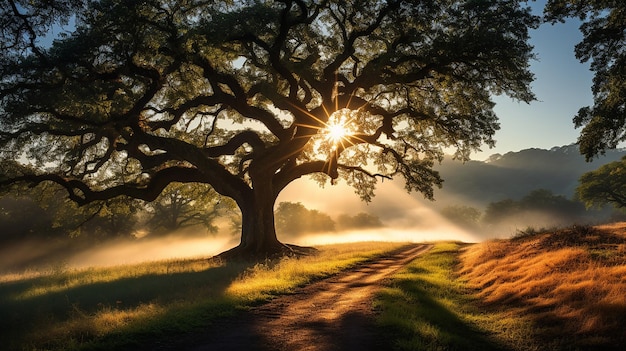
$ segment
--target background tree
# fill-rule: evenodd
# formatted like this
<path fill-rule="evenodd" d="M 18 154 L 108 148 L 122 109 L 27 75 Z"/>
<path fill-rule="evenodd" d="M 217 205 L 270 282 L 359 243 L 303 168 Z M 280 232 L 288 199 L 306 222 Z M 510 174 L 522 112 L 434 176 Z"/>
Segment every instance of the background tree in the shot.
<path fill-rule="evenodd" d="M 0 226 L 2 229 L 0 235 L 0 245 L 5 245 L 9 243 L 29 239 L 41 238 L 43 237 L 48 239 L 53 220 L 45 210 L 38 205 L 38 203 L 29 198 L 23 197 L 4 196 L 0 198 Z"/>
<path fill-rule="evenodd" d="M 170 182 L 210 184 L 219 194 L 233 199 L 241 210 L 242 230 L 240 245 L 222 256 L 264 256 L 291 251 L 276 236 L 273 210 L 277 196 L 292 181 L 306 175 L 316 175 L 320 183 L 344 178 L 364 200 L 370 200 L 378 178 L 404 177 L 407 191 L 418 191 L 430 199 L 442 180 L 432 168 L 448 147 L 456 149 L 456 158 L 465 159 L 483 144 L 491 145 L 498 125 L 491 96 L 502 93 L 523 101 L 531 101 L 529 62 L 532 56 L 528 32 L 538 21 L 518 0 L 464 1 L 336 0 L 228 1 L 157 0 L 139 1 L 101 0 L 75 10 L 76 29 L 47 48 L 37 47 L 37 39 L 16 35 L 31 49 L 5 54 L 0 73 L 0 164 L 28 159 L 36 171 L 3 168 L 0 183 L 53 181 L 64 187 L 71 199 L 82 205 L 123 195 L 153 202 Z M 27 22 L 36 37 L 50 27 L 17 14 L 13 17 Z"/>
<path fill-rule="evenodd" d="M 93 202 L 87 205 L 80 207 L 68 199 L 62 188 L 53 184 L 41 184 L 35 187 L 21 186 L 14 186 L 0 198 L 0 225 L 3 229 L 0 241 L 19 241 L 41 239 L 53 240 L 69 245 L 89 245 L 112 239 L 127 238 L 132 238 L 135 231 L 139 213 L 142 209 L 142 203 L 138 200 L 122 197 Z M 67 239 L 75 239 L 75 244 Z"/>
<path fill-rule="evenodd" d="M 221 217 L 229 216 L 230 212 L 234 205 L 229 199 L 225 199 L 215 192 L 210 186 L 205 184 L 191 183 L 184 184 L 180 183 L 172 183 L 166 187 L 155 201 L 147 204 L 150 218 L 148 219 L 149 235 L 160 234 L 166 234 L 180 229 L 192 227 L 202 227 L 205 231 L 213 233 L 217 232 L 216 220 Z"/>
<path fill-rule="evenodd" d="M 547 19 L 553 22 L 562 21 L 569 17 L 577 17 L 583 21 L 580 30 L 584 36 L 583 41 L 575 46 L 575 55 L 582 62 L 591 62 L 591 70 L 595 72 L 592 89 L 594 97 L 594 104 L 580 109 L 574 119 L 575 127 L 583 127 L 578 140 L 581 152 L 589 160 L 595 156 L 603 154 L 606 149 L 616 148 L 619 143 L 626 140 L 626 20 L 626 2 L 616 0 L 612 1 L 598 0 L 549 0 L 546 5 L 545 12 Z"/>
<path fill-rule="evenodd" d="M 63 203 L 55 213 L 55 223 L 57 227 L 57 231 L 66 232 L 72 236 L 79 237 L 84 241 L 91 243 L 103 242 L 113 239 L 134 239 L 134 236 L 139 218 L 138 214 L 141 210 L 142 202 L 125 196 L 119 196 L 114 198 L 93 202 L 85 206 L 79 207 L 65 197 L 62 198 Z"/>
<path fill-rule="evenodd" d="M 568 199 L 564 196 L 552 193 L 552 191 L 545 189 L 536 189 L 518 200 L 507 199 L 491 203 L 486 208 L 483 221 L 487 226 L 490 226 L 492 231 L 502 231 L 513 228 L 517 229 L 531 225 L 535 227 L 552 227 L 573 224 L 571 223 L 582 224 L 595 220 L 593 214 L 586 213 L 585 208 L 582 203 Z"/>
<path fill-rule="evenodd" d="M 576 195 L 588 208 L 595 207 L 601 208 L 607 204 L 611 204 L 618 208 L 622 208 L 626 207 L 626 157 L 620 161 L 612 162 L 604 165 L 596 170 L 585 173 L 580 178 L 579 185 L 576 190 Z"/>
<path fill-rule="evenodd" d="M 361 212 L 354 215 L 342 214 L 337 218 L 337 226 L 339 230 L 362 229 L 376 228 L 383 227 L 384 225 L 378 216 L 363 212 Z"/>
<path fill-rule="evenodd" d="M 317 210 L 312 209 L 308 209 L 300 203 L 286 202 L 280 202 L 276 210 L 276 228 L 278 232 L 287 236 L 295 237 L 307 233 L 335 231 L 335 223 L 330 216 Z"/>
<path fill-rule="evenodd" d="M 520 213 L 520 206 L 518 202 L 512 199 L 504 199 L 499 201 L 489 203 L 485 210 L 483 220 L 486 224 L 491 225 L 498 224 Z"/>

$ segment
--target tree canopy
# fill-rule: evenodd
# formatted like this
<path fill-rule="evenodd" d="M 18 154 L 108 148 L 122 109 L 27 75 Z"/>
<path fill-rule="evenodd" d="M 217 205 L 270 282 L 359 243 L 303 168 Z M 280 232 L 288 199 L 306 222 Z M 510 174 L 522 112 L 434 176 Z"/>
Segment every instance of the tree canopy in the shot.
<path fill-rule="evenodd" d="M 603 154 L 606 149 L 616 148 L 620 142 L 626 141 L 626 19 L 626 2 L 617 0 L 549 0 L 546 5 L 545 12 L 548 19 L 554 22 L 564 20 L 569 17 L 580 18 L 583 22 L 580 29 L 585 38 L 575 48 L 576 57 L 582 62 L 591 62 L 591 70 L 595 72 L 592 89 L 594 100 L 593 106 L 582 107 L 574 118 L 575 127 L 583 127 L 578 140 L 581 152 L 589 160 L 595 156 Z"/>
<path fill-rule="evenodd" d="M 242 211 L 242 243 L 229 254 L 264 255 L 286 249 L 276 238 L 273 210 L 278 193 L 294 180 L 309 174 L 321 182 L 344 180 L 365 200 L 371 200 L 376 181 L 383 178 L 404 177 L 407 191 L 419 191 L 428 199 L 443 181 L 432 167 L 451 148 L 461 160 L 483 145 L 494 145 L 493 134 L 499 128 L 491 96 L 502 93 L 523 101 L 531 101 L 529 61 L 533 56 L 527 32 L 539 22 L 520 1 L 508 0 L 423 0 L 284 0 L 280 1 L 122 0 L 63 1 L 61 20 L 75 19 L 75 28 L 46 48 L 36 39 L 50 28 L 52 17 L 42 17 L 50 2 L 2 0 L 9 4 L 2 20 L 16 25 L 4 29 L 0 87 L 0 161 L 3 165 L 2 184 L 20 181 L 35 183 L 50 181 L 63 185 L 70 198 L 81 205 L 122 195 L 152 201 L 172 182 L 209 184 L 217 193 L 232 198 Z"/>
<path fill-rule="evenodd" d="M 576 190 L 576 195 L 588 208 L 592 207 L 596 207 L 600 208 L 607 204 L 611 204 L 618 208 L 626 207 L 626 157 L 621 160 L 606 164 L 593 171 L 587 172 L 580 177 L 579 184 Z"/>
<path fill-rule="evenodd" d="M 133 240 L 139 238 L 181 233 L 184 228 L 185 235 L 214 233 L 236 219 L 235 206 L 230 199 L 218 196 L 209 185 L 192 183 L 185 184 L 171 183 L 157 199 L 149 203 L 123 196 L 101 201 L 95 201 L 83 206 L 78 206 L 68 199 L 63 189 L 57 185 L 45 183 L 34 187 L 17 184 L 4 193 L 0 191 L 0 243 L 9 242 L 26 241 L 30 239 L 48 239 L 56 242 L 75 241 L 77 245 L 99 244 L 110 240 L 125 239 Z"/>

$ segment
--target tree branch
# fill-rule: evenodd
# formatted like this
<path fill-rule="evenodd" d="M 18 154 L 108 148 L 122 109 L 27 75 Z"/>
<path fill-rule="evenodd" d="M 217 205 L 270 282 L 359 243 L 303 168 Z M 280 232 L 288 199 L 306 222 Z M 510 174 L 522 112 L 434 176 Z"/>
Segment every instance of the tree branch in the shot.
<path fill-rule="evenodd" d="M 257 133 L 252 130 L 246 130 L 239 133 L 230 139 L 226 143 L 222 145 L 205 148 L 203 152 L 208 157 L 217 157 L 227 155 L 234 155 L 235 151 L 240 147 L 246 144 L 250 145 L 254 150 L 259 151 L 263 150 L 265 147 L 264 143 Z"/>

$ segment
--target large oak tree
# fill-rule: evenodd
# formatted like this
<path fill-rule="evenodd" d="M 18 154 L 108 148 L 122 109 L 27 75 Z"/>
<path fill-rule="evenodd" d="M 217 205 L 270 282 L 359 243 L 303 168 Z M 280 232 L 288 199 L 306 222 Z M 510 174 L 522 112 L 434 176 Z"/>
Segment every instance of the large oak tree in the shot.
<path fill-rule="evenodd" d="M 1 38 L 3 46 L 0 89 L 0 156 L 4 165 L 1 183 L 52 181 L 64 186 L 72 200 L 82 204 L 123 195 L 151 201 L 171 182 L 196 182 L 210 184 L 218 193 L 234 199 L 242 213 L 241 244 L 224 255 L 265 256 L 290 250 L 276 238 L 273 210 L 277 196 L 291 181 L 312 174 L 321 182 L 343 178 L 365 200 L 370 200 L 377 180 L 402 175 L 408 191 L 419 191 L 429 198 L 442 181 L 432 166 L 450 149 L 462 160 L 483 144 L 491 146 L 498 124 L 491 96 L 502 93 L 523 101 L 531 101 L 529 61 L 533 57 L 527 31 L 537 25 L 537 19 L 516 0 L 341 0 L 240 0 L 143 0 L 60 1 L 59 19 L 75 19 L 75 28 L 48 47 L 37 40 L 55 21 L 43 15 L 51 2 L 2 0 L 8 26 Z"/>

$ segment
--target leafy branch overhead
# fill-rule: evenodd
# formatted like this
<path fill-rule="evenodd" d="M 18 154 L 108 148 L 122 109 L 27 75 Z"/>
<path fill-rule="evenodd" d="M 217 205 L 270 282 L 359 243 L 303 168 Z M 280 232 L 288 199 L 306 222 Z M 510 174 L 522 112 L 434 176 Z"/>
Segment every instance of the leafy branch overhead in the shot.
<path fill-rule="evenodd" d="M 622 1 L 576 0 L 549 0 L 546 5 L 545 11 L 547 19 L 553 22 L 563 21 L 567 18 L 579 18 L 583 22 L 580 28 L 584 38 L 575 48 L 575 55 L 582 62 L 590 62 L 590 68 L 595 74 L 592 87 L 594 98 L 593 106 L 582 107 L 573 120 L 576 127 L 582 127 L 578 142 L 581 152 L 589 160 L 598 155 L 604 155 L 606 150 L 616 148 L 621 142 L 626 141 L 626 23 L 626 3 Z"/>

